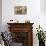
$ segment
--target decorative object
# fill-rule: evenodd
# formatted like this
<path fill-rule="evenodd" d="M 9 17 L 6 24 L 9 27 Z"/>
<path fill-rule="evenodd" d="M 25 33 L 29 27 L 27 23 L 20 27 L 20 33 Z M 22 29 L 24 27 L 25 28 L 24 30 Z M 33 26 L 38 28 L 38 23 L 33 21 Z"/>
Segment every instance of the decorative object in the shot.
<path fill-rule="evenodd" d="M 39 28 L 35 28 L 37 29 L 37 34 L 35 35 L 38 35 L 39 45 L 40 46 L 45 46 L 45 37 L 42 27 L 41 28 L 39 24 Z"/>
<path fill-rule="evenodd" d="M 27 14 L 27 6 L 15 6 L 14 9 L 14 14 L 18 15 Z"/>
<path fill-rule="evenodd" d="M 3 38 L 2 40 L 1 31 L 0 34 L 0 46 L 5 46 L 4 43 Z"/>
<path fill-rule="evenodd" d="M 11 20 L 9 21 L 14 21 L 12 20 Z"/>
<path fill-rule="evenodd" d="M 25 23 L 30 23 L 30 20 L 26 20 Z"/>
<path fill-rule="evenodd" d="M 12 39 L 11 32 L 7 31 L 3 32 L 1 32 L 2 34 L 1 35 L 4 42 L 4 45 L 6 46 L 10 46 L 10 42 L 12 42 Z"/>
<path fill-rule="evenodd" d="M 16 19 L 12 19 L 8 22 L 11 23 L 18 23 L 20 22 Z"/>
<path fill-rule="evenodd" d="M 46 41 L 46 31 L 44 31 L 45 39 Z"/>

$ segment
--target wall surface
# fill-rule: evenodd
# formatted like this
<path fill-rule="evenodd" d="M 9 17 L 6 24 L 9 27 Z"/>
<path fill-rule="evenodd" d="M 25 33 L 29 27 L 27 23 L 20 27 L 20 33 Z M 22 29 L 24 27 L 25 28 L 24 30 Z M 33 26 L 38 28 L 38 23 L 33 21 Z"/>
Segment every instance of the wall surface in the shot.
<path fill-rule="evenodd" d="M 39 15 L 40 13 L 40 0 L 39 1 L 35 0 L 36 1 L 32 0 L 22 0 L 24 1 L 18 0 L 3 0 L 2 3 L 2 18 L 3 26 L 5 26 L 4 29 L 7 30 L 6 25 L 7 22 L 11 19 L 16 19 L 20 21 L 18 22 L 24 22 L 26 20 L 30 20 L 30 22 L 36 23 L 36 25 L 39 23 L 40 19 Z M 22 6 L 20 5 L 27 6 L 27 14 L 25 15 L 15 15 L 14 12 L 14 7 L 17 5 L 18 5 Z"/>
<path fill-rule="evenodd" d="M 45 14 L 46 12 L 46 0 L 40 0 L 40 8 L 41 12 Z"/>
<path fill-rule="evenodd" d="M 15 19 L 18 20 L 20 22 L 25 22 L 25 20 L 30 20 L 31 23 L 34 23 L 33 28 L 33 44 L 34 46 L 38 46 L 38 38 L 36 36 L 36 27 L 38 27 L 39 23 L 43 28 L 45 32 L 46 28 L 45 29 L 46 26 L 46 20 L 45 22 L 46 18 L 46 16 L 42 11 L 41 13 L 42 10 L 40 9 L 44 7 L 44 4 L 42 7 L 43 2 L 39 0 L 22 0 L 24 1 L 20 0 L 2 0 L 2 23 L 3 29 L 1 30 L 6 31 L 8 31 L 8 27 L 7 22 L 10 22 L 8 21 L 12 19 L 15 20 Z M 27 6 L 27 14 L 25 15 L 15 15 L 14 12 L 14 7 L 17 6 Z"/>
<path fill-rule="evenodd" d="M 0 31 L 2 31 L 2 0 L 0 0 Z"/>

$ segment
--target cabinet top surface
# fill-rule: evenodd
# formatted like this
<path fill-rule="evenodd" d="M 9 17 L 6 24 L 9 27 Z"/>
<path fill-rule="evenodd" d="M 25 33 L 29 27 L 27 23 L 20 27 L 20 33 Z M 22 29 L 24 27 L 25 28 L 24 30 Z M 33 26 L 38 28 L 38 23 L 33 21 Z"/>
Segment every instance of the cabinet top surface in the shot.
<path fill-rule="evenodd" d="M 35 24 L 33 23 L 6 23 L 10 25 L 13 24 Z"/>

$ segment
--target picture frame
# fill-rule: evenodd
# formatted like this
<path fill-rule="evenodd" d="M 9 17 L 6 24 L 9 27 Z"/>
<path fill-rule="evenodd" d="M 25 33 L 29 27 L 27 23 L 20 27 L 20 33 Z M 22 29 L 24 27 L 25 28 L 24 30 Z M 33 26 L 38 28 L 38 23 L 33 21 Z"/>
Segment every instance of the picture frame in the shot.
<path fill-rule="evenodd" d="M 14 14 L 19 15 L 27 14 L 27 6 L 15 6 L 14 9 Z"/>

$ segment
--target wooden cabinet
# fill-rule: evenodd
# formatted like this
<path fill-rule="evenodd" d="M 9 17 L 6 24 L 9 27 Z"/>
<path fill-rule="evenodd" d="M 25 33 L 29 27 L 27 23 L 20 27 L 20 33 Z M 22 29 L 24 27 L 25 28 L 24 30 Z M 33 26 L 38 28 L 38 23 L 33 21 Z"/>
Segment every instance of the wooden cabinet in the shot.
<path fill-rule="evenodd" d="M 34 24 L 32 23 L 6 23 L 9 25 L 8 29 L 9 27 L 9 31 L 11 31 L 13 39 L 15 40 L 12 40 L 19 43 L 23 43 L 23 45 L 21 46 L 33 46 L 33 30 L 31 29 L 33 29 L 32 25 Z"/>

